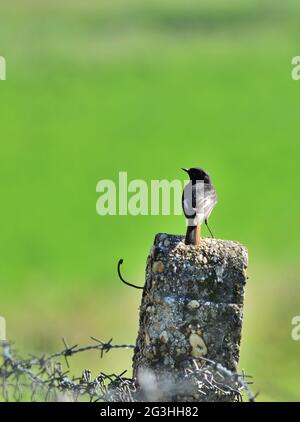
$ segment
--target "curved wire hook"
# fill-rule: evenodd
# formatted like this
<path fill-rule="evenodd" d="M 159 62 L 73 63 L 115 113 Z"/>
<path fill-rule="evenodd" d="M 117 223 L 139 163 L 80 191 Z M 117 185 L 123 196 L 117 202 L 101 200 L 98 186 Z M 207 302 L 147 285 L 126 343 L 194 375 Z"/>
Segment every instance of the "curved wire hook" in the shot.
<path fill-rule="evenodd" d="M 121 281 L 125 284 L 131 287 L 138 289 L 143 289 L 144 287 L 134 285 L 124 280 L 124 279 L 121 274 L 120 268 L 123 263 L 123 259 L 121 258 L 118 263 L 117 272 L 118 270 L 118 275 Z"/>

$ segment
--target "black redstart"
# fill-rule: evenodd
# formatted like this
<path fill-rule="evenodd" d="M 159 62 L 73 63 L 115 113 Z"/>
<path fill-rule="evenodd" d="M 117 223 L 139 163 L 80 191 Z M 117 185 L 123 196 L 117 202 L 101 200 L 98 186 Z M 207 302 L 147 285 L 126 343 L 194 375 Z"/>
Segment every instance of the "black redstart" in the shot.
<path fill-rule="evenodd" d="M 201 168 L 192 168 L 188 169 L 182 168 L 185 172 L 187 172 L 190 178 L 190 182 L 185 186 L 182 197 L 182 207 L 185 215 L 188 220 L 188 225 L 185 240 L 185 244 L 190 245 L 198 245 L 201 239 L 200 234 L 200 227 L 204 222 L 207 226 L 212 236 L 212 234 L 208 225 L 208 220 L 209 216 L 217 202 L 217 197 L 215 189 L 211 182 L 210 176 Z"/>

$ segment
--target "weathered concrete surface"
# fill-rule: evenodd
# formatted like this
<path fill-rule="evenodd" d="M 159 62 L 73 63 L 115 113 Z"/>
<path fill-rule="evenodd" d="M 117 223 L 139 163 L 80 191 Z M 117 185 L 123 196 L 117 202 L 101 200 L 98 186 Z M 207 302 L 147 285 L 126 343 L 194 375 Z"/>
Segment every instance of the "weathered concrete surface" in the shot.
<path fill-rule="evenodd" d="M 207 358 L 221 364 L 227 369 L 235 371 L 238 365 L 243 313 L 244 288 L 246 283 L 247 253 L 246 248 L 236 242 L 203 238 L 199 246 L 184 245 L 184 237 L 159 233 L 155 238 L 154 244 L 147 262 L 146 279 L 140 311 L 140 326 L 133 361 L 133 374 L 143 390 L 152 382 L 154 390 L 161 389 L 161 392 L 152 395 L 154 400 L 164 400 L 183 401 L 197 399 L 197 401 L 230 401 L 231 398 L 207 394 L 202 398 L 192 392 L 180 391 L 180 386 L 188 368 L 194 368 L 196 364 L 205 365 L 203 358 Z M 170 388 L 163 388 L 167 383 Z M 150 394 L 145 394 L 147 400 Z"/>

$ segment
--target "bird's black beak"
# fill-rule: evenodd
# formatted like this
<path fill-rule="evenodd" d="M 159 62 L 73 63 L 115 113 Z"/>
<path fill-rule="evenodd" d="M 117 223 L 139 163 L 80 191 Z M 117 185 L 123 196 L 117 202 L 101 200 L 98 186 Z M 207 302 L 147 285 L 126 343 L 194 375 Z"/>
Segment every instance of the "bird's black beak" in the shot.
<path fill-rule="evenodd" d="M 189 173 L 189 169 L 183 168 L 182 169 L 182 170 L 188 173 Z"/>

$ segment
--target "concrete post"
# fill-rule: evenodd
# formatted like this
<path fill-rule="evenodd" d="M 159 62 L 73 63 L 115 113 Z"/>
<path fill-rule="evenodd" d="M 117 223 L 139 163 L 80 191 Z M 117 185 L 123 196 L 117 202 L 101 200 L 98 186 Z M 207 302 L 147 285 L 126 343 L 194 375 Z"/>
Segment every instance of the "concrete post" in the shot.
<path fill-rule="evenodd" d="M 137 379 L 141 400 L 162 401 L 234 401 L 236 396 L 227 389 L 219 388 L 208 388 L 207 379 L 201 381 L 198 377 L 194 383 L 188 375 L 198 368 L 203 377 L 210 377 L 206 370 L 210 360 L 233 372 L 237 369 L 242 326 L 244 293 L 248 257 L 246 249 L 240 243 L 224 240 L 202 239 L 200 246 L 185 245 L 183 236 L 157 234 L 147 262 L 146 279 L 140 310 L 140 326 L 133 359 L 133 376 Z M 216 376 L 213 380 L 219 386 Z M 205 383 L 206 389 L 202 388 Z"/>

